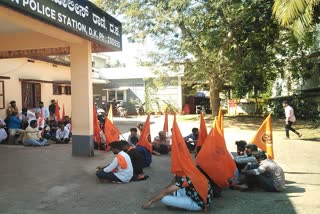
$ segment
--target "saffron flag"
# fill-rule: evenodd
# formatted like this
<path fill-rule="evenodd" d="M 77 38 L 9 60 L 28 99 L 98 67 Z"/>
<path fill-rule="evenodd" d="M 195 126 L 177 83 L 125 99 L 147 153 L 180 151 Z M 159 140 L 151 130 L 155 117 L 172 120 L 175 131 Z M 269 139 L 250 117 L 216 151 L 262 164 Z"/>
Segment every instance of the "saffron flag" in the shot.
<path fill-rule="evenodd" d="M 138 142 L 137 141 L 137 145 L 138 145 L 145 147 L 151 154 L 152 152 L 152 146 L 150 140 L 149 142 L 150 134 L 151 134 L 150 131 L 150 115 L 148 115 L 145 123 L 143 127 L 143 129 L 141 133 L 141 135 Z"/>
<path fill-rule="evenodd" d="M 236 165 L 234 161 L 228 151 L 226 147 L 224 138 L 221 132 L 220 127 L 218 123 L 218 119 L 216 117 L 214 126 L 209 134 L 206 139 L 201 149 L 196 158 L 196 162 L 205 172 L 219 187 L 224 188 L 229 186 L 232 178 L 233 180 L 235 169 L 236 171 Z"/>
<path fill-rule="evenodd" d="M 206 202 L 208 193 L 208 181 L 206 177 L 200 172 L 194 164 L 184 140 L 176 121 L 176 117 L 174 114 L 174 118 L 172 134 L 171 157 L 171 172 L 178 176 L 185 176 L 189 177 L 192 182 L 194 187 L 204 201 Z"/>
<path fill-rule="evenodd" d="M 62 121 L 66 120 L 65 119 L 65 111 L 64 104 L 63 104 L 62 117 Z"/>
<path fill-rule="evenodd" d="M 108 115 L 107 114 L 108 119 L 112 122 L 110 123 L 113 123 L 113 109 L 112 111 L 113 108 L 112 103 L 109 108 Z"/>
<path fill-rule="evenodd" d="M 167 136 L 168 134 L 168 112 L 166 108 L 165 113 L 164 123 L 163 130 L 166 134 Z"/>
<path fill-rule="evenodd" d="M 221 107 L 219 108 L 218 117 L 218 124 L 223 135 L 224 135 L 223 119 L 223 116 Z"/>
<path fill-rule="evenodd" d="M 109 119 L 110 118 L 106 118 L 105 123 L 104 132 L 105 136 L 107 145 L 108 144 L 112 143 L 113 141 L 117 141 L 119 140 L 120 132 L 116 127 Z"/>
<path fill-rule="evenodd" d="M 40 113 L 38 121 L 39 121 L 38 124 L 39 127 L 42 127 L 44 121 L 43 116 L 43 111 L 42 113 L 43 109 L 41 107 L 40 109 Z"/>
<path fill-rule="evenodd" d="M 204 119 L 203 113 L 201 111 L 200 118 L 200 129 L 198 138 L 197 147 L 199 147 L 203 145 L 208 134 L 207 131 L 206 125 Z"/>
<path fill-rule="evenodd" d="M 259 148 L 267 153 L 269 159 L 274 159 L 273 147 L 272 128 L 271 114 L 269 114 L 260 127 L 257 132 L 253 139 L 250 142 L 258 146 Z"/>
<path fill-rule="evenodd" d="M 93 106 L 93 125 L 94 137 L 93 135 L 94 139 L 94 142 L 97 142 L 99 145 L 101 142 L 100 134 L 101 130 L 97 116 L 97 112 L 95 104 Z"/>
<path fill-rule="evenodd" d="M 61 121 L 60 112 L 60 108 L 58 102 L 56 102 L 56 104 L 54 105 L 56 105 L 55 109 L 55 113 L 56 119 L 58 122 Z"/>

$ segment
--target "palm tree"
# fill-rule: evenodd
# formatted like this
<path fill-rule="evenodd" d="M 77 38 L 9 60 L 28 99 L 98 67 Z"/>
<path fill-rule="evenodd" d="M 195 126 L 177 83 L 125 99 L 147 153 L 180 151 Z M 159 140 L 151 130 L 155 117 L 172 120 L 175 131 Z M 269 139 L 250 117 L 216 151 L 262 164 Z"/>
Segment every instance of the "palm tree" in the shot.
<path fill-rule="evenodd" d="M 304 36 L 306 31 L 312 27 L 314 22 L 314 16 L 315 8 L 320 4 L 320 0 L 274 0 L 273 13 L 278 21 L 282 26 L 289 27 L 293 30 L 294 35 L 299 39 L 302 39 Z"/>

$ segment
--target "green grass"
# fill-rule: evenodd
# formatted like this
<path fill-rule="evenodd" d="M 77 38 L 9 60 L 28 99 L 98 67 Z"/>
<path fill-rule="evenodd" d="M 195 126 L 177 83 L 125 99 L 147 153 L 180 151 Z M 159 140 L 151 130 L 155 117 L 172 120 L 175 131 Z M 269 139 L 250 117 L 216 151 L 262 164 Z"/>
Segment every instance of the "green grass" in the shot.
<path fill-rule="evenodd" d="M 229 128 L 236 127 L 247 130 L 258 130 L 263 121 L 264 121 L 265 117 L 257 116 L 224 116 L 224 127 Z M 320 141 L 320 123 L 316 121 L 301 120 L 297 120 L 293 127 L 297 130 L 303 135 L 301 139 L 308 140 L 316 140 Z M 177 122 L 196 122 L 200 120 L 200 115 L 177 115 Z M 272 118 L 272 125 L 273 131 L 283 131 L 284 133 L 284 128 L 285 124 L 284 119 Z M 210 115 L 205 115 L 205 121 L 208 127 L 212 125 L 213 121 L 213 117 Z"/>

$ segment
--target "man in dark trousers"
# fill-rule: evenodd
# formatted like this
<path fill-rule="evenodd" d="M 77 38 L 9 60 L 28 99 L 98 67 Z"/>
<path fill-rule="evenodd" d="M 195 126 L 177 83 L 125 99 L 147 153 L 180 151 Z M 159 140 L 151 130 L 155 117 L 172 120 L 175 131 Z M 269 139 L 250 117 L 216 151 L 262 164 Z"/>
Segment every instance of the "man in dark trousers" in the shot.
<path fill-rule="evenodd" d="M 149 176 L 145 175 L 144 176 L 143 167 L 144 163 L 143 162 L 142 156 L 139 151 L 132 147 L 132 145 L 131 147 L 127 141 L 121 140 L 120 142 L 122 146 L 122 150 L 126 152 L 130 157 L 132 163 L 133 169 L 133 176 L 131 180 L 134 181 L 146 180 Z"/>
<path fill-rule="evenodd" d="M 289 105 L 287 101 L 283 101 L 283 105 L 285 112 L 285 117 L 286 117 L 285 121 L 286 125 L 285 124 L 286 138 L 288 139 L 290 138 L 289 133 L 290 130 L 296 134 L 297 134 L 299 138 L 303 135 L 301 134 L 293 128 L 292 127 L 293 124 L 296 120 L 294 113 L 294 112 L 293 108 Z"/>
<path fill-rule="evenodd" d="M 55 113 L 56 108 L 56 104 L 55 100 L 51 100 L 51 104 L 49 106 L 49 111 L 50 115 L 54 115 Z"/>

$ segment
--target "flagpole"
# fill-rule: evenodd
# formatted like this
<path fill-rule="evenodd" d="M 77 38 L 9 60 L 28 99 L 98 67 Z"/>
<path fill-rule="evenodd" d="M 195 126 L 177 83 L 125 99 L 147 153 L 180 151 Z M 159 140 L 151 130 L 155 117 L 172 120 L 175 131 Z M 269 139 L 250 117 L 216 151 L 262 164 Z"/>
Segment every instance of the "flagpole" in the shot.
<path fill-rule="evenodd" d="M 126 141 L 127 141 L 123 136 L 120 132 L 120 136 Z"/>

